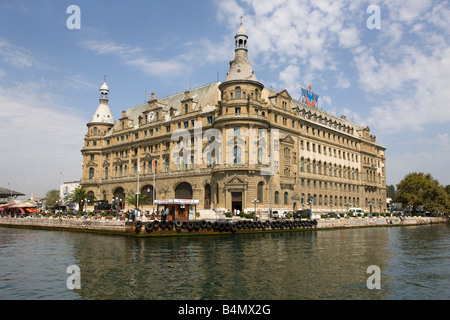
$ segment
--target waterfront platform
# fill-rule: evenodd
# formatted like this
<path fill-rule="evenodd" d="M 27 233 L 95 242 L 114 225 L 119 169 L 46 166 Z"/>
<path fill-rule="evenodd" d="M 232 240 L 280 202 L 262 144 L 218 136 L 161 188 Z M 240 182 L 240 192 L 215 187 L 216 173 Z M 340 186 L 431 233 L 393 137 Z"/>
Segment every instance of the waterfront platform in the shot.
<path fill-rule="evenodd" d="M 320 230 L 344 228 L 379 227 L 405 226 L 422 225 L 438 223 L 445 223 L 449 221 L 446 217 L 372 217 L 344 218 L 338 219 L 334 218 L 306 220 L 302 219 L 270 220 L 256 221 L 240 218 L 211 220 L 202 219 L 186 221 L 169 221 L 165 222 L 154 220 L 123 221 L 118 220 L 90 219 L 46 218 L 42 217 L 38 218 L 29 217 L 21 218 L 0 217 L 0 226 L 9 227 L 18 227 L 35 229 L 68 231 L 89 232 L 144 237 L 195 235 L 205 235 L 264 232 L 292 232 L 306 230 Z"/>

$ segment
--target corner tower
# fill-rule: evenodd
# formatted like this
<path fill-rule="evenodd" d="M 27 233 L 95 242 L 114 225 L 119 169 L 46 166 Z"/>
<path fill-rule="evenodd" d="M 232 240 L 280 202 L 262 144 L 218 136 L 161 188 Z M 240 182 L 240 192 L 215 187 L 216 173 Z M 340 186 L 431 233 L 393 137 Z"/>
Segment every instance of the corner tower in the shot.
<path fill-rule="evenodd" d="M 93 116 L 91 121 L 87 123 L 88 130 L 84 140 L 85 141 L 83 149 L 81 150 L 83 157 L 83 175 L 81 185 L 87 185 L 101 179 L 101 175 L 102 157 L 101 151 L 103 148 L 103 138 L 111 129 L 115 123 L 108 105 L 109 99 L 109 89 L 105 81 L 100 88 L 99 104 L 96 111 Z"/>
<path fill-rule="evenodd" d="M 214 128 L 220 131 L 224 142 L 222 146 L 223 161 L 213 167 L 211 180 L 220 190 L 224 190 L 224 207 L 233 210 L 242 210 L 252 207 L 252 201 L 257 198 L 260 204 L 258 208 L 266 203 L 262 197 L 262 191 L 266 189 L 271 176 L 260 174 L 264 171 L 268 171 L 270 164 L 266 159 L 268 155 L 267 140 L 269 136 L 270 124 L 268 117 L 269 106 L 261 96 L 264 86 L 257 78 L 248 58 L 248 36 L 241 23 L 241 25 L 234 38 L 235 48 L 235 57 L 230 63 L 229 71 L 224 82 L 219 85 L 221 95 L 216 116 L 213 123 Z"/>

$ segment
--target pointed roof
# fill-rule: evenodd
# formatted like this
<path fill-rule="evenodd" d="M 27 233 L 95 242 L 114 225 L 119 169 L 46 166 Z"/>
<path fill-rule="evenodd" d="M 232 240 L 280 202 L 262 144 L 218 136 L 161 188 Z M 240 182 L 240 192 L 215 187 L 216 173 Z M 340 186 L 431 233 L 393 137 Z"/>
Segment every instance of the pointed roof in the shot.
<path fill-rule="evenodd" d="M 101 101 L 90 123 L 101 123 L 114 124 L 115 122 L 113 118 L 110 110 L 108 104 L 103 101 Z"/>
<path fill-rule="evenodd" d="M 241 24 L 239 29 L 236 34 L 236 36 L 241 35 L 247 36 L 247 34 L 242 25 L 243 24 Z"/>
<path fill-rule="evenodd" d="M 100 88 L 100 90 L 108 90 L 109 92 L 109 89 L 105 81 Z"/>
<path fill-rule="evenodd" d="M 108 100 L 107 95 L 109 94 L 104 92 L 104 91 L 108 91 L 109 93 L 109 89 L 105 81 L 100 88 L 101 97 L 100 98 L 100 102 L 98 107 L 90 123 L 102 123 L 113 124 L 115 123 L 108 105 Z"/>

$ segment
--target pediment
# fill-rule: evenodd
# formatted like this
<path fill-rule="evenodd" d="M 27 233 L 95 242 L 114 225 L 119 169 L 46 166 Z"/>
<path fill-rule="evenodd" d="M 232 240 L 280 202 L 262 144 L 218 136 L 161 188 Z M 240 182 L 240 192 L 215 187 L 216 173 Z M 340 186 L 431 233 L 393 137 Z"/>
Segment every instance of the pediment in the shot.
<path fill-rule="evenodd" d="M 292 100 L 292 98 L 286 89 L 283 90 L 278 93 L 278 95 L 288 99 L 291 100 Z"/>
<path fill-rule="evenodd" d="M 99 165 L 94 161 L 94 160 L 90 160 L 87 164 L 88 167 L 95 167 Z"/>
<path fill-rule="evenodd" d="M 280 142 L 290 144 L 295 144 L 295 142 L 291 135 L 287 134 L 281 138 L 280 141 Z"/>
<path fill-rule="evenodd" d="M 119 158 L 113 163 L 116 165 L 121 165 L 125 163 L 127 163 L 130 161 L 126 160 L 126 161 L 120 158 Z"/>
<path fill-rule="evenodd" d="M 159 155 L 150 153 L 151 152 L 148 152 L 144 154 L 142 158 L 144 158 L 142 159 L 148 161 L 153 159 L 159 157 Z"/>
<path fill-rule="evenodd" d="M 229 180 L 225 182 L 225 185 L 230 186 L 242 186 L 247 185 L 247 182 L 241 177 L 237 175 L 234 175 L 228 179 Z"/>

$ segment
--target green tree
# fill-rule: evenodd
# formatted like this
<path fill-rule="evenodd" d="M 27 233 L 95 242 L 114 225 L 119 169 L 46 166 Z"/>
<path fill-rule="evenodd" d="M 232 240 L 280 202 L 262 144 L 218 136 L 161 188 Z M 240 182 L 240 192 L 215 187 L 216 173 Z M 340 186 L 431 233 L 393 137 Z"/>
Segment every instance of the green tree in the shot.
<path fill-rule="evenodd" d="M 387 188 L 387 197 L 392 199 L 392 202 L 396 202 L 396 190 L 394 185 L 388 185 Z"/>
<path fill-rule="evenodd" d="M 59 190 L 53 189 L 54 190 L 50 190 L 46 193 L 46 197 L 45 203 L 47 207 L 55 207 L 60 198 L 60 195 Z"/>
<path fill-rule="evenodd" d="M 84 187 L 80 187 L 78 188 L 77 188 L 69 195 L 67 199 L 69 203 L 77 203 L 79 206 L 79 212 L 83 211 L 83 207 L 85 202 L 85 199 L 90 201 L 91 203 L 96 200 L 92 192 L 87 192 L 87 191 Z"/>
<path fill-rule="evenodd" d="M 134 206 L 137 210 L 137 204 L 142 205 L 146 204 L 151 203 L 151 198 L 148 196 L 144 194 L 140 194 L 138 199 L 136 194 L 131 194 L 127 196 L 125 200 L 128 204 Z"/>
<path fill-rule="evenodd" d="M 409 205 L 416 206 L 421 205 L 425 206 L 427 210 L 444 212 L 450 210 L 450 201 L 449 196 L 442 185 L 428 173 L 427 174 L 414 172 L 407 175 L 405 177 L 397 186 L 397 201 L 401 202 L 405 205 Z"/>
<path fill-rule="evenodd" d="M 450 195 L 450 185 L 446 185 L 445 188 L 446 192 Z"/>

